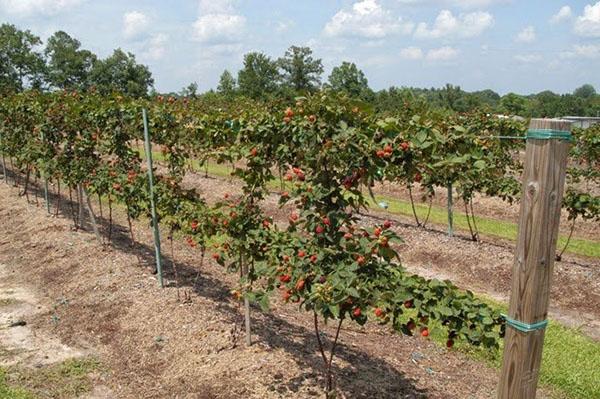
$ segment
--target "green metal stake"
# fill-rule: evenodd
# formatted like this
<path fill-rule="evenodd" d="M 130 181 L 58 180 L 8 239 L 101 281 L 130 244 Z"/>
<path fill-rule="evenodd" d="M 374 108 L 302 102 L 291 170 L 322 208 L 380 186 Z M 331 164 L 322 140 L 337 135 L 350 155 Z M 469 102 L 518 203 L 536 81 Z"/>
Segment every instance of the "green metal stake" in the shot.
<path fill-rule="evenodd" d="M 452 187 L 452 183 L 447 184 L 447 200 L 448 222 L 448 236 L 453 236 L 453 209 L 452 211 L 453 203 L 453 199 L 452 195 L 453 192 Z"/>
<path fill-rule="evenodd" d="M 48 214 L 50 214 L 49 192 L 48 180 L 45 172 L 43 172 L 44 184 L 44 195 L 47 211 Z M 40 133 L 40 138 L 43 145 L 44 139 L 44 135 L 42 130 Z"/>
<path fill-rule="evenodd" d="M 155 253 L 158 278 L 160 287 L 164 288 L 163 281 L 160 236 L 159 228 L 157 218 L 155 203 L 154 181 L 153 170 L 152 155 L 147 113 L 146 109 L 142 110 L 143 117 L 145 148 L 148 169 L 148 173 L 150 189 L 150 197 L 153 231 L 154 235 Z"/>

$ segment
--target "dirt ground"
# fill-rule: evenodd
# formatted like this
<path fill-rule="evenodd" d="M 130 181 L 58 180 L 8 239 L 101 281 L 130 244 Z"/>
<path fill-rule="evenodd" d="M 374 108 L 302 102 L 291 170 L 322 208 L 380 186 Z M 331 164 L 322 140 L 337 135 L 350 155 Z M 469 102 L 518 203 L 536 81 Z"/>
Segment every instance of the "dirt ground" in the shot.
<path fill-rule="evenodd" d="M 70 355 L 93 354 L 103 365 L 103 371 L 92 375 L 95 387 L 88 398 L 300 398 L 323 397 L 322 365 L 312 327 L 312 318 L 291 305 L 275 302 L 270 313 L 253 309 L 253 346 L 244 345 L 240 304 L 232 299 L 229 291 L 235 286 L 235 277 L 224 273 L 222 268 L 208 260 L 201 262 L 199 252 L 177 241 L 174 246 L 179 275 L 179 298 L 189 295 L 190 301 L 178 300 L 170 255 L 166 257 L 167 288 L 160 289 L 152 272 L 153 252 L 151 232 L 146 223 L 136 223 L 134 227 L 137 243 L 132 246 L 124 215 L 117 211 L 112 247 L 101 247 L 90 231 L 73 231 L 66 200 L 59 218 L 48 216 L 44 209 L 19 197 L 17 189 L 0 183 L 0 259 L 2 274 L 2 292 L 17 296 L 26 291 L 24 302 L 34 304 L 14 316 L 24 320 L 32 335 L 44 342 L 58 343 L 62 349 L 32 341 L 27 344 L 30 356 L 55 361 L 50 354 L 56 351 Z M 342 329 L 339 349 L 333 363 L 339 398 L 494 398 L 498 375 L 496 371 L 455 351 L 443 349 L 425 339 L 400 336 L 378 326 L 363 328 L 348 324 Z M 224 181 L 207 179 L 201 183 L 206 193 L 217 196 L 236 187 Z M 406 260 L 417 257 L 419 249 L 411 248 L 413 244 L 430 238 L 414 233 L 404 252 Z M 400 224 L 397 230 L 404 235 L 412 231 Z M 435 272 L 425 259 L 419 267 Z M 329 342 L 333 332 L 331 326 L 324 328 Z M 16 362 L 31 364 L 31 360 L 17 357 Z M 107 227 L 106 220 L 100 218 L 104 234 Z M 274 197 L 267 200 L 267 207 L 273 206 Z M 537 397 L 550 397 L 544 390 Z"/>

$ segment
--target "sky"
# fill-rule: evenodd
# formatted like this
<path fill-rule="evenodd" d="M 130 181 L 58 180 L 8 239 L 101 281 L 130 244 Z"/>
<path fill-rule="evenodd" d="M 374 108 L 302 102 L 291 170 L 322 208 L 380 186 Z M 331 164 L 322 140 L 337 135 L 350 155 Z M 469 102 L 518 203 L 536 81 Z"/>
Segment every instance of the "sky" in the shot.
<path fill-rule="evenodd" d="M 31 31 L 45 40 L 57 30 L 63 30 L 80 40 L 83 47 L 105 58 L 117 47 L 135 54 L 138 61 L 149 66 L 154 76 L 156 89 L 161 92 L 178 91 L 192 82 L 197 82 L 201 91 L 216 87 L 220 75 L 225 68 L 235 74 L 242 66 L 244 54 L 251 51 L 263 52 L 275 59 L 282 56 L 290 45 L 309 46 L 324 63 L 324 81 L 333 67 L 344 61 L 354 62 L 364 73 L 375 91 L 392 86 L 439 87 L 449 82 L 470 91 L 490 88 L 502 94 L 509 92 L 526 94 L 549 90 L 564 94 L 585 83 L 590 83 L 600 90 L 600 1 L 508 0 L 141 0 L 117 1 L 95 0 L 0 0 L 0 20 Z"/>

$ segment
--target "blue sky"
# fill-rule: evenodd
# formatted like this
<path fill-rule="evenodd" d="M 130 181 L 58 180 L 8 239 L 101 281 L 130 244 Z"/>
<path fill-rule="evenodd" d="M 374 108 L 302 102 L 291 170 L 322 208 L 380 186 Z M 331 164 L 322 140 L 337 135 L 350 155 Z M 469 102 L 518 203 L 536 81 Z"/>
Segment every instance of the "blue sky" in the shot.
<path fill-rule="evenodd" d="M 490 88 L 499 92 L 533 93 L 548 89 L 561 93 L 570 91 L 584 83 L 591 83 L 600 91 L 600 1 L 506 0 L 200 0 L 141 0 L 119 1 L 87 0 L 0 0 L 0 20 L 28 29 L 45 39 L 57 30 L 63 30 L 79 39 L 84 47 L 104 57 L 118 47 L 136 54 L 138 60 L 150 66 L 155 78 L 155 86 L 160 91 L 176 91 L 196 80 L 202 90 L 215 87 L 222 71 L 226 68 L 235 73 L 241 67 L 243 54 L 249 51 L 262 51 L 276 59 L 291 45 L 310 46 L 325 65 L 325 80 L 332 67 L 344 61 L 354 61 L 365 73 L 372 88 L 379 89 L 394 86 L 438 87 L 449 82 L 470 90 Z"/>

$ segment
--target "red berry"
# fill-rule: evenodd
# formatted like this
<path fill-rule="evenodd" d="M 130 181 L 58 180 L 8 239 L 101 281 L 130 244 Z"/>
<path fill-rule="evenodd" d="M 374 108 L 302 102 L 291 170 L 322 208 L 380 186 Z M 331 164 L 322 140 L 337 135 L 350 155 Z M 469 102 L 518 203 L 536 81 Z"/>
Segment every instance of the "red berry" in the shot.
<path fill-rule="evenodd" d="M 381 150 L 379 150 L 376 152 L 376 156 L 379 158 L 382 158 L 386 156 L 386 155 L 385 151 Z"/>
<path fill-rule="evenodd" d="M 359 317 L 361 316 L 361 310 L 358 306 L 357 308 L 355 308 L 353 312 L 353 316 L 358 318 Z"/>
<path fill-rule="evenodd" d="M 298 291 L 302 291 L 305 285 L 305 281 L 303 278 L 296 283 L 295 288 Z"/>
<path fill-rule="evenodd" d="M 401 147 L 403 151 L 407 151 L 409 149 L 410 145 L 407 141 L 401 143 Z"/>
<path fill-rule="evenodd" d="M 213 259 L 218 261 L 220 259 L 220 255 L 221 254 L 216 253 L 212 254 L 212 257 Z"/>
<path fill-rule="evenodd" d="M 364 264 L 366 260 L 364 256 L 360 255 L 358 256 L 357 256 L 356 260 L 359 266 L 360 265 L 364 265 Z"/>
<path fill-rule="evenodd" d="M 286 302 L 288 302 L 291 296 L 291 292 L 289 291 L 284 291 L 282 295 L 283 300 Z"/>
<path fill-rule="evenodd" d="M 271 223 L 267 220 L 264 220 L 262 223 L 263 227 L 265 228 L 269 228 L 270 224 Z"/>
<path fill-rule="evenodd" d="M 196 230 L 197 229 L 199 225 L 198 221 L 194 220 L 193 220 L 190 225 L 192 229 L 192 230 Z"/>
<path fill-rule="evenodd" d="M 374 229 L 374 234 L 377 238 L 378 237 L 381 235 L 382 231 L 382 229 L 378 227 Z"/>
<path fill-rule="evenodd" d="M 294 114 L 293 110 L 289 107 L 285 110 L 284 114 L 286 118 L 287 117 L 290 118 L 294 116 Z"/>
<path fill-rule="evenodd" d="M 374 314 L 378 317 L 382 317 L 384 315 L 384 311 L 380 308 L 376 308 L 374 312 Z"/>
<path fill-rule="evenodd" d="M 392 222 L 388 220 L 386 220 L 383 225 L 383 226 L 385 229 L 389 229 L 392 225 Z"/>
<path fill-rule="evenodd" d="M 279 280 L 283 283 L 287 283 L 287 282 L 291 281 L 291 276 L 286 274 L 285 275 L 281 275 L 279 278 Z"/>
<path fill-rule="evenodd" d="M 387 144 L 386 146 L 385 144 L 383 151 L 388 154 L 392 153 L 393 150 L 391 145 Z"/>
<path fill-rule="evenodd" d="M 303 258 L 306 254 L 304 250 L 299 250 L 298 253 L 298 257 Z"/>
<path fill-rule="evenodd" d="M 425 337 L 429 336 L 429 330 L 427 328 L 423 328 L 421 331 L 421 336 Z"/>
<path fill-rule="evenodd" d="M 252 148 L 250 151 L 250 156 L 254 157 L 255 156 L 257 155 L 258 151 L 256 148 Z"/>
<path fill-rule="evenodd" d="M 418 183 L 421 182 L 422 178 L 421 174 L 417 172 L 414 177 L 414 182 Z"/>
<path fill-rule="evenodd" d="M 412 331 L 413 330 L 416 328 L 416 325 L 414 321 L 412 320 L 410 320 L 407 324 L 406 326 L 408 330 Z"/>
<path fill-rule="evenodd" d="M 326 224 L 324 225 L 330 226 L 331 223 L 329 218 L 328 217 L 324 217 L 322 220 L 323 224 Z"/>
<path fill-rule="evenodd" d="M 308 118 L 311 123 L 317 122 L 316 121 L 316 116 L 314 115 L 310 115 Z"/>
<path fill-rule="evenodd" d="M 345 233 L 343 237 L 346 239 L 351 239 L 353 236 L 353 234 L 348 232 L 346 233 Z"/>
<path fill-rule="evenodd" d="M 404 302 L 404 306 L 407 308 L 411 308 L 413 307 L 413 303 L 412 300 L 408 300 Z"/>
<path fill-rule="evenodd" d="M 447 348 L 449 348 L 453 347 L 454 343 L 455 342 L 451 339 L 448 339 L 446 343 Z"/>
<path fill-rule="evenodd" d="M 316 263 L 317 259 L 318 259 L 317 255 L 312 255 L 310 256 L 310 260 L 312 263 Z"/>
<path fill-rule="evenodd" d="M 318 234 L 322 234 L 324 232 L 324 228 L 320 225 L 315 228 L 315 233 Z"/>

